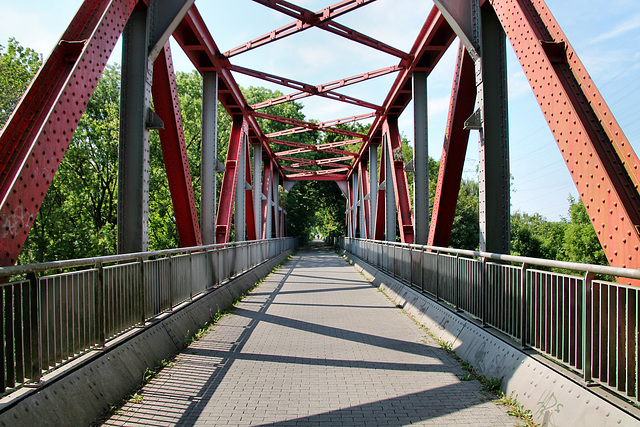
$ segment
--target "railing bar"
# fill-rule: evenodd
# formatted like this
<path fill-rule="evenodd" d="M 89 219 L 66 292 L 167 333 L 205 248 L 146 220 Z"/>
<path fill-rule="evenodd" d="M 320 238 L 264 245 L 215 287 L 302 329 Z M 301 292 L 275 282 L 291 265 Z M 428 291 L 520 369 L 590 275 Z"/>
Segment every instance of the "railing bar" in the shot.
<path fill-rule="evenodd" d="M 13 295 L 14 291 L 13 286 L 6 286 L 4 289 L 4 314 L 5 336 L 5 352 L 6 374 L 6 387 L 13 387 L 15 384 L 15 369 L 14 328 Z"/>
<path fill-rule="evenodd" d="M 14 299 L 13 303 L 14 307 L 14 319 L 15 353 L 16 353 L 15 360 L 15 381 L 18 383 L 24 383 L 24 365 L 23 332 L 24 322 L 22 306 L 24 297 L 23 292 L 24 283 L 22 282 L 15 285 Z"/>
<path fill-rule="evenodd" d="M 626 353 L 625 349 L 626 341 L 626 330 L 627 326 L 626 321 L 626 301 L 626 290 L 623 288 L 617 288 L 617 336 L 617 348 L 616 352 L 617 358 L 617 389 L 622 392 L 626 392 Z"/>

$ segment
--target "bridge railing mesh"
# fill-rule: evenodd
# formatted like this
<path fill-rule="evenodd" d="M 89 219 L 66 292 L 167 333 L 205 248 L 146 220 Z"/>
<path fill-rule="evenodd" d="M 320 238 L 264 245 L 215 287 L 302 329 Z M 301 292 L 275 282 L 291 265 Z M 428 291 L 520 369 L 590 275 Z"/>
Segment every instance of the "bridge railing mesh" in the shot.
<path fill-rule="evenodd" d="M 87 352 L 105 347 L 106 342 L 134 328 L 142 326 L 149 320 L 213 288 L 223 285 L 230 279 L 296 246 L 297 239 L 285 238 L 223 244 L 171 250 L 0 268 L 0 307 L 0 333 L 2 340 L 0 347 L 0 393 L 8 393 L 23 385 L 38 385 L 43 374 Z"/>
<path fill-rule="evenodd" d="M 600 275 L 640 279 L 640 270 L 562 262 L 474 251 L 348 238 L 343 238 L 340 243 L 341 248 L 395 277 L 427 296 L 442 302 L 451 309 L 467 314 L 471 320 L 491 327 L 510 337 L 522 347 L 533 349 L 583 377 L 586 384 L 598 384 L 636 404 L 640 401 L 640 352 L 638 343 L 640 330 L 640 287 L 632 286 L 595 279 Z M 565 274 L 568 269 L 575 274 Z"/>

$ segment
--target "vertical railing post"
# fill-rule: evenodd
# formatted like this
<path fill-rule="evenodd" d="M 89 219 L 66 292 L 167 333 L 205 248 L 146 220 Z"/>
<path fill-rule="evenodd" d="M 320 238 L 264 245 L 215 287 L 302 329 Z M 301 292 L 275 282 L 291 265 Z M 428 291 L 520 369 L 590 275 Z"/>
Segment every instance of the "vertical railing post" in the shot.
<path fill-rule="evenodd" d="M 440 283 L 440 252 L 438 249 L 436 252 L 436 276 L 435 287 L 435 291 L 436 301 L 440 301 L 439 289 Z"/>
<path fill-rule="evenodd" d="M 482 322 L 482 326 L 485 327 L 487 326 L 487 318 L 489 309 L 488 306 L 488 283 L 487 264 L 486 259 L 483 255 L 482 259 L 481 284 L 481 302 Z"/>
<path fill-rule="evenodd" d="M 40 382 L 42 373 L 42 360 L 40 344 L 40 327 L 39 304 L 40 298 L 38 290 L 39 286 L 39 280 L 34 272 L 30 272 L 27 276 L 30 283 L 29 302 L 29 341 L 30 345 L 29 364 L 30 374 L 29 372 L 30 383 L 35 386 Z"/>
<path fill-rule="evenodd" d="M 592 376 L 592 321 L 593 315 L 592 292 L 592 283 L 594 278 L 594 274 L 590 272 L 586 272 L 584 276 L 582 310 L 583 310 L 582 321 L 583 323 L 582 328 L 583 338 L 582 336 L 583 372 L 583 378 L 586 383 L 590 383 L 593 381 Z"/>
<path fill-rule="evenodd" d="M 192 300 L 193 298 L 193 256 L 192 251 L 188 251 L 189 261 L 189 279 L 188 277 L 189 283 L 190 292 L 189 295 L 189 299 Z"/>
<path fill-rule="evenodd" d="M 461 296 L 460 283 L 460 257 L 458 253 L 456 253 L 454 271 L 455 279 L 454 283 L 455 289 L 455 303 L 456 311 L 461 313 L 462 309 L 460 307 Z"/>
<path fill-rule="evenodd" d="M 139 257 L 139 286 L 140 312 L 139 310 L 140 316 L 140 324 L 143 328 L 146 322 L 145 301 L 145 288 L 144 257 Z"/>
<path fill-rule="evenodd" d="M 169 311 L 173 311 L 174 301 L 174 281 L 173 256 L 169 254 L 168 258 L 169 270 L 168 297 L 169 295 Z"/>
<path fill-rule="evenodd" d="M 106 332 L 105 309 L 104 275 L 104 268 L 102 263 L 96 263 L 97 275 L 97 279 L 94 298 L 95 304 L 96 325 L 97 333 L 97 344 L 100 349 L 104 349 L 106 342 Z"/>
<path fill-rule="evenodd" d="M 528 320 L 529 316 L 527 292 L 527 271 L 529 267 L 526 263 L 523 263 L 521 267 L 520 290 L 520 330 L 521 348 L 526 349 L 528 346 L 529 339 L 528 334 Z"/>

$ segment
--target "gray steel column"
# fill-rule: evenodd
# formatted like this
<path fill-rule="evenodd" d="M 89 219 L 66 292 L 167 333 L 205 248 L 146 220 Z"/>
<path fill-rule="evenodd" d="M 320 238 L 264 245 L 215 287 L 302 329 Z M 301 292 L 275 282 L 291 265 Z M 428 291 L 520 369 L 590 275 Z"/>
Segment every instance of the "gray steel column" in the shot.
<path fill-rule="evenodd" d="M 153 113 L 150 108 L 151 100 L 152 67 L 148 62 L 148 46 L 147 11 L 139 11 L 132 14 L 124 29 L 123 35 L 119 150 L 118 179 L 118 253 L 142 252 L 148 250 L 149 132 L 146 125 L 148 119 Z"/>
<path fill-rule="evenodd" d="M 270 185 L 268 185 L 266 197 L 267 197 L 266 204 L 265 232 L 265 239 L 272 239 L 272 226 L 273 218 L 272 220 L 273 202 L 272 204 L 273 196 L 273 171 L 272 167 L 268 169 L 269 173 L 269 181 Z"/>
<path fill-rule="evenodd" d="M 217 159 L 217 119 L 218 77 L 216 72 L 203 72 L 202 131 L 201 164 L 201 231 L 203 244 L 211 244 L 215 243 L 216 205 L 217 199 L 216 179 Z"/>
<path fill-rule="evenodd" d="M 253 145 L 253 197 L 254 211 L 255 225 L 256 239 L 260 241 L 262 234 L 262 216 L 261 212 L 262 200 L 262 167 L 263 163 L 262 154 L 262 145 L 259 143 Z"/>
<path fill-rule="evenodd" d="M 483 7 L 481 11 L 482 21 L 482 60 L 484 127 L 484 136 L 481 132 L 479 147 L 480 250 L 485 251 L 510 254 L 510 184 L 507 95 L 506 46 L 506 36 L 494 11 L 489 7 Z"/>
<path fill-rule="evenodd" d="M 273 185 L 273 191 L 274 211 L 275 219 L 274 217 L 275 230 L 275 234 L 276 238 L 281 237 L 280 232 L 280 218 L 281 212 L 280 214 L 279 195 L 279 181 L 280 175 L 276 172 L 275 172 L 272 179 Z"/>
<path fill-rule="evenodd" d="M 359 194 L 358 198 L 359 210 L 358 209 L 359 214 L 359 218 L 360 238 L 367 238 L 366 233 L 366 226 L 365 203 L 365 199 L 364 178 L 362 185 L 359 185 Z"/>
<path fill-rule="evenodd" d="M 414 239 L 414 243 L 423 245 L 427 244 L 429 228 L 429 182 L 428 139 L 428 124 L 427 73 L 423 72 L 413 72 L 413 80 L 414 134 Z"/>
<path fill-rule="evenodd" d="M 383 139 L 385 164 L 385 226 L 385 239 L 392 242 L 396 242 L 397 226 L 397 209 L 395 197 L 395 191 L 393 183 L 393 154 L 390 149 L 389 144 L 387 140 L 388 136 L 384 135 Z"/>
<path fill-rule="evenodd" d="M 237 175 L 235 201 L 234 218 L 235 241 L 242 241 L 246 240 L 246 226 L 245 222 L 246 216 L 246 202 L 245 198 L 246 182 L 246 150 L 247 140 L 246 135 L 242 135 L 239 159 L 237 159 Z"/>
<path fill-rule="evenodd" d="M 369 171 L 370 189 L 369 193 L 370 197 L 370 232 L 369 239 L 375 239 L 375 226 L 377 207 L 378 185 L 378 145 L 370 144 L 369 147 L 369 158 L 368 165 Z"/>
<path fill-rule="evenodd" d="M 351 213 L 350 217 L 352 228 L 352 237 L 356 238 L 357 237 L 358 218 L 359 188 L 358 172 L 354 171 L 351 176 L 352 182 L 352 188 Z"/>

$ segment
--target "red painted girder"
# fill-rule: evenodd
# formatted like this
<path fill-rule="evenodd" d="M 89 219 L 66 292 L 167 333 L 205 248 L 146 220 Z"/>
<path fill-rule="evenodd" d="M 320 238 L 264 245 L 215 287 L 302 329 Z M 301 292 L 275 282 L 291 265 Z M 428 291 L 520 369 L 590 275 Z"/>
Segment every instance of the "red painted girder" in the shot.
<path fill-rule="evenodd" d="M 168 41 L 154 62 L 152 92 L 155 111 L 164 124 L 164 129 L 159 131 L 164 163 L 170 190 L 178 232 L 180 247 L 200 246 L 202 243 L 197 212 L 192 184 L 178 96 L 169 42 Z"/>
<path fill-rule="evenodd" d="M 229 242 L 232 217 L 235 198 L 235 194 L 237 190 L 238 172 L 237 162 L 244 153 L 241 153 L 241 142 L 243 137 L 248 131 L 248 125 L 242 116 L 234 116 L 233 120 L 224 174 L 220 193 L 220 197 L 216 225 L 216 243 L 225 243 Z"/>
<path fill-rule="evenodd" d="M 398 71 L 403 68 L 401 66 L 397 65 L 349 77 L 335 81 L 315 86 L 314 93 L 307 91 L 300 91 L 278 97 L 255 104 L 250 107 L 255 110 L 301 99 L 310 96 L 314 94 L 331 93 L 332 90 L 364 81 Z"/>
<path fill-rule="evenodd" d="M 331 20 L 339 15 L 371 2 L 366 0 L 353 3 L 352 9 L 347 7 L 332 13 L 328 7 L 317 13 L 282 0 L 253 0 L 256 2 L 297 19 L 297 21 L 293 22 L 252 40 L 225 53 L 225 56 L 230 57 L 307 29 L 314 26 L 348 39 L 403 59 L 407 59 L 408 55 L 402 51 Z M 346 2 L 340 2 L 337 6 Z"/>
<path fill-rule="evenodd" d="M 475 70 L 473 60 L 466 52 L 462 43 L 460 43 L 450 102 L 448 118 L 433 207 L 428 240 L 428 245 L 444 247 L 448 247 L 456 208 L 470 131 L 464 129 L 464 122 L 470 117 L 473 112 L 476 96 Z"/>
<path fill-rule="evenodd" d="M 137 2 L 133 0 L 91 0 L 84 1 L 56 47 L 41 68 L 5 126 L 0 137 L 0 266 L 14 264 L 76 128 L 116 42 Z"/>
<path fill-rule="evenodd" d="M 338 119 L 330 121 L 317 123 L 304 121 L 258 112 L 253 112 L 252 116 L 296 126 L 283 131 L 271 133 L 266 135 L 267 138 L 272 138 L 278 136 L 286 135 L 314 130 L 344 135 L 356 138 L 366 138 L 366 135 L 337 128 L 335 126 L 340 124 L 349 123 L 368 118 L 375 117 L 377 113 L 370 113 Z"/>
<path fill-rule="evenodd" d="M 355 157 L 356 153 L 346 151 L 332 148 L 336 147 L 356 144 L 362 142 L 362 139 L 355 139 L 315 145 L 303 143 L 274 139 L 270 139 L 269 142 L 277 144 L 298 147 L 297 149 L 277 152 L 275 153 L 275 157 L 306 152 L 319 151 Z"/>
<path fill-rule="evenodd" d="M 414 230 L 410 197 L 404 163 L 402 160 L 398 160 L 392 159 L 392 183 L 394 189 L 401 243 L 413 243 L 413 234 Z M 401 139 L 398 127 L 397 120 L 389 118 L 383 125 L 383 133 L 387 135 L 387 139 L 389 148 L 389 153 L 392 153 L 396 150 L 401 150 Z"/>
<path fill-rule="evenodd" d="M 291 175 L 286 175 L 285 178 L 292 181 L 346 181 L 346 175 L 341 174 L 319 175 L 295 174 Z"/>
<path fill-rule="evenodd" d="M 383 104 L 383 114 L 376 118 L 369 131 L 368 138 L 361 147 L 358 153 L 357 162 L 361 161 L 362 157 L 368 157 L 368 147 L 370 143 L 380 143 L 383 124 L 387 116 L 398 117 L 404 110 L 412 98 L 412 87 L 411 79 L 414 71 L 422 71 L 429 74 L 437 64 L 455 38 L 456 35 L 438 9 L 434 6 L 427 19 L 410 52 L 411 61 L 401 70 Z"/>
<path fill-rule="evenodd" d="M 249 138 L 257 138 L 263 146 L 264 155 L 274 160 L 275 171 L 284 176 L 262 131 L 255 118 L 248 114 L 250 109 L 239 87 L 227 67 L 230 65 L 228 60 L 222 56 L 195 4 L 189 10 L 174 32 L 173 37 L 179 44 L 199 72 L 214 71 L 218 72 L 219 82 L 219 100 L 230 115 L 244 114 L 250 130 Z"/>
<path fill-rule="evenodd" d="M 382 107 L 359 99 L 331 91 L 319 92 L 315 86 L 287 78 L 234 65 L 229 65 L 229 70 L 253 77 L 273 83 L 295 89 L 299 89 L 310 95 L 315 95 L 361 107 L 369 108 L 377 111 L 381 111 Z M 253 105 L 251 109 L 255 109 Z"/>
<path fill-rule="evenodd" d="M 593 224 L 610 265 L 619 267 L 640 268 L 640 195 L 638 191 L 639 176 L 638 169 L 640 163 L 628 141 L 580 60 L 544 2 L 540 0 L 492 0 L 491 2 L 516 53 L 563 156 Z M 629 279 L 621 279 L 625 283 L 629 283 Z"/>

